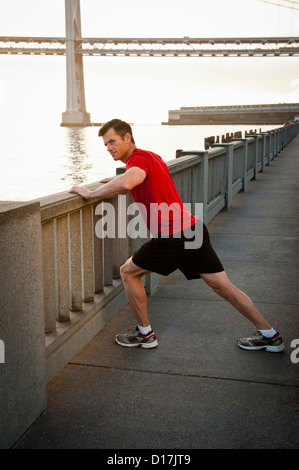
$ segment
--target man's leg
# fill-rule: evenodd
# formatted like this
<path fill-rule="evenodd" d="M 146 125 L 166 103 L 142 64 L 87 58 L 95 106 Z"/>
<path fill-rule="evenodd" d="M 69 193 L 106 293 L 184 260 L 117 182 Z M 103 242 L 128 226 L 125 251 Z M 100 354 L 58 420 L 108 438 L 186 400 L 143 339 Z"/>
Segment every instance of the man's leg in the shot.
<path fill-rule="evenodd" d="M 149 322 L 147 312 L 147 299 L 145 290 L 141 280 L 143 276 L 150 273 L 150 271 L 145 270 L 139 267 L 133 263 L 132 258 L 129 258 L 124 265 L 120 267 L 120 272 L 123 283 L 128 300 L 137 320 L 137 324 L 142 327 L 145 327 L 149 325 Z"/>
<path fill-rule="evenodd" d="M 248 296 L 231 283 L 224 271 L 217 273 L 206 273 L 200 274 L 203 280 L 219 295 L 229 302 L 242 314 L 259 330 L 267 330 L 271 329 L 271 325 L 266 321 Z"/>
<path fill-rule="evenodd" d="M 241 338 L 236 342 L 240 348 L 248 350 L 260 350 L 264 349 L 270 352 L 280 352 L 284 350 L 283 340 L 280 334 L 274 330 L 257 309 L 249 297 L 232 284 L 229 280 L 225 272 L 222 272 L 211 274 L 201 274 L 201 276 L 205 281 L 215 292 L 228 301 L 241 313 L 249 320 L 251 321 L 258 331 L 253 337 L 245 338 Z"/>
<path fill-rule="evenodd" d="M 137 326 L 123 334 L 117 334 L 115 340 L 119 345 L 127 347 L 139 347 L 150 349 L 158 346 L 158 341 L 149 323 L 147 312 L 147 299 L 145 290 L 141 280 L 142 276 L 151 272 L 138 267 L 133 262 L 131 257 L 121 268 L 120 272 L 123 282 L 126 294 L 137 321 Z"/>

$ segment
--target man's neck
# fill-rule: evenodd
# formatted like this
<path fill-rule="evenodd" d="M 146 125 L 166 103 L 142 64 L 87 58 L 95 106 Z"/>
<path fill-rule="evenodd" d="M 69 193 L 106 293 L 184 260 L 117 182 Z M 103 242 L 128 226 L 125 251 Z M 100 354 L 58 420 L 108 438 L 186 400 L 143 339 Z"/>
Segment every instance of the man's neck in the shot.
<path fill-rule="evenodd" d="M 121 160 L 123 163 L 126 163 L 128 159 L 134 151 L 137 148 L 135 144 L 131 144 L 128 152 Z"/>

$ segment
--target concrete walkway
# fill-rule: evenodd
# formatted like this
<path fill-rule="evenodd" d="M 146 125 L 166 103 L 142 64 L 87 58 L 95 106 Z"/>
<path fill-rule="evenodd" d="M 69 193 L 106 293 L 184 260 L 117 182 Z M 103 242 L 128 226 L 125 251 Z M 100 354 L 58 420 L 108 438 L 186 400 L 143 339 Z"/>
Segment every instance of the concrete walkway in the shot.
<path fill-rule="evenodd" d="M 237 337 L 250 335 L 255 330 L 250 323 L 205 285 L 202 280 L 188 281 L 178 272 L 160 279 L 160 290 L 148 300 L 150 319 L 159 341 L 159 347 L 152 350 L 122 348 L 114 342 L 114 335 L 136 323 L 128 305 L 58 374 L 48 387 L 48 411 L 38 420 L 18 443 L 15 448 L 148 449 L 298 448 L 298 431 L 299 364 L 291 362 L 291 341 L 299 337 L 299 290 L 298 240 L 299 224 L 299 134 L 257 178 L 248 184 L 247 192 L 236 195 L 231 209 L 216 216 L 209 226 L 213 246 L 218 253 L 232 282 L 248 294 L 271 324 L 282 333 L 285 343 L 285 352 L 276 354 L 263 351 L 253 352 L 242 350 L 236 346 Z M 299 358 L 299 350 L 292 355 Z"/>

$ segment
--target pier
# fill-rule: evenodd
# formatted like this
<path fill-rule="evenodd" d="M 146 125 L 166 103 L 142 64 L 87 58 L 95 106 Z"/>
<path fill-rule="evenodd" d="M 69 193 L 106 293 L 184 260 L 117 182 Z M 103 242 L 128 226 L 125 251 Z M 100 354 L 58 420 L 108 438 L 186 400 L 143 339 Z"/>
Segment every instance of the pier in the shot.
<path fill-rule="evenodd" d="M 291 361 L 291 341 L 298 337 L 298 271 L 296 246 L 298 234 L 298 123 L 289 126 L 235 140 L 229 143 L 215 144 L 206 151 L 183 150 L 179 157 L 166 163 L 184 202 L 203 202 L 203 218 L 209 227 L 213 243 L 232 281 L 248 294 L 274 326 L 278 325 L 285 340 L 286 351 L 282 354 L 254 353 L 237 349 L 236 338 L 252 334 L 251 325 L 200 281 L 186 281 L 177 273 L 165 278 L 152 273 L 143 280 L 148 294 L 150 318 L 159 339 L 159 348 L 151 351 L 121 348 L 114 343 L 114 335 L 134 323 L 119 275 L 119 267 L 143 240 L 95 237 L 95 225 L 99 219 L 97 208 L 101 200 L 85 201 L 79 196 L 64 192 L 27 203 L 0 203 L 1 341 L 5 348 L 5 362 L 0 363 L 1 417 L 0 448 L 33 448 L 296 448 L 294 416 L 295 399 L 298 392 L 298 366 Z M 144 406 L 144 419 L 133 425 L 129 418 Z M 118 198 L 110 200 L 118 214 Z M 127 194 L 126 204 L 132 202 Z"/>
<path fill-rule="evenodd" d="M 290 121 L 299 121 L 299 103 L 285 103 L 281 104 L 247 105 L 223 106 L 184 107 L 182 107 L 178 110 L 169 110 L 169 117 L 167 122 L 163 122 L 164 125 L 224 125 L 222 124 L 232 125 L 241 123 L 245 125 L 249 124 L 258 125 L 276 125 L 280 126 Z"/>

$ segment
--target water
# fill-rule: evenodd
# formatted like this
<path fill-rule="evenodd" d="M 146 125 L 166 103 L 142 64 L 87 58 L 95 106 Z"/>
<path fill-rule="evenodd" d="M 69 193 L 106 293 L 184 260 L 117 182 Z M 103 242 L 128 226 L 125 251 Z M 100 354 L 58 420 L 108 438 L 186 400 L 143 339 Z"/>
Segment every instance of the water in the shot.
<path fill-rule="evenodd" d="M 123 166 L 121 162 L 115 163 L 103 144 L 102 139 L 97 136 L 98 128 L 92 127 L 79 129 L 75 128 L 63 128 L 56 124 L 49 126 L 36 126 L 32 133 L 25 133 L 19 138 L 15 138 L 6 134 L 2 140 L 1 144 L 5 149 L 4 154 L 1 159 L 0 190 L 0 200 L 24 201 L 67 190 L 74 184 L 84 184 L 98 181 L 105 177 L 114 175 L 118 166 Z M 151 150 L 161 155 L 165 162 L 175 158 L 176 149 L 193 150 L 204 150 L 204 138 L 211 135 L 217 135 L 238 130 L 248 130 L 249 126 L 193 126 L 165 126 L 154 124 L 144 125 L 138 124 L 132 127 L 136 143 L 141 148 Z M 261 130 L 266 130 L 272 126 L 265 127 Z"/>
<path fill-rule="evenodd" d="M 26 201 L 62 191 L 67 191 L 75 184 L 85 184 L 98 181 L 105 177 L 115 175 L 117 166 L 123 166 L 121 162 L 115 163 L 103 144 L 102 138 L 98 138 L 98 127 L 78 128 L 61 128 L 58 122 L 50 120 L 47 124 L 36 122 L 33 126 L 24 122 L 20 128 L 13 126 L 7 126 L 1 137 L 0 201 Z M 132 129 L 137 146 L 157 153 L 166 161 L 173 159 L 177 149 L 190 150 L 204 150 L 204 138 L 213 135 L 219 135 L 240 130 L 248 130 L 259 126 L 164 126 L 157 124 L 135 124 Z M 266 130 L 274 126 L 263 126 L 261 130 Z"/>
<path fill-rule="evenodd" d="M 299 102 L 298 58 L 205 58 L 201 60 L 182 58 L 142 58 L 84 57 L 85 90 L 87 109 L 94 121 L 103 122 L 117 117 L 134 123 L 133 130 L 137 146 L 156 152 L 166 161 L 175 158 L 176 149 L 191 150 L 204 150 L 204 137 L 253 128 L 261 126 L 162 126 L 160 122 L 168 120 L 168 110 L 188 106 Z M 99 129 L 95 127 L 76 129 L 60 127 L 61 114 L 65 109 L 65 57 L 27 56 L 1 55 L 0 60 L 0 200 L 25 201 L 67 190 L 75 184 L 90 183 L 115 174 L 116 166 L 97 134 Z M 262 130 L 273 128 L 263 126 Z"/>
<path fill-rule="evenodd" d="M 94 121 L 101 122 L 117 117 L 135 123 L 133 129 L 138 147 L 156 151 L 165 161 L 174 158 L 176 149 L 204 149 L 204 137 L 248 129 L 244 126 L 192 126 L 172 127 L 159 125 L 168 119 L 168 110 L 188 106 L 208 106 L 242 104 L 289 103 L 299 101 L 298 57 L 236 57 L 173 58 L 165 57 L 84 57 L 84 78 L 87 110 Z M 66 60 L 64 56 L 42 56 L 0 54 L 0 200 L 28 200 L 67 190 L 74 184 L 93 182 L 115 173 L 116 165 L 97 136 L 97 128 L 69 129 L 60 127 L 61 113 L 65 110 L 66 96 Z M 114 4 L 113 16 L 110 3 L 91 0 L 81 3 L 82 33 L 84 37 L 239 37 L 296 36 L 298 29 L 298 10 L 279 7 L 255 0 L 244 0 L 240 9 L 238 0 L 204 2 L 195 0 L 187 2 L 154 0 L 146 5 L 136 0 L 128 0 L 125 11 L 118 0 Z M 9 36 L 64 36 L 64 2 L 60 0 L 42 2 L 16 0 L 3 2 L 0 18 L 1 35 Z M 48 8 L 40 7 L 47 2 Z"/>

